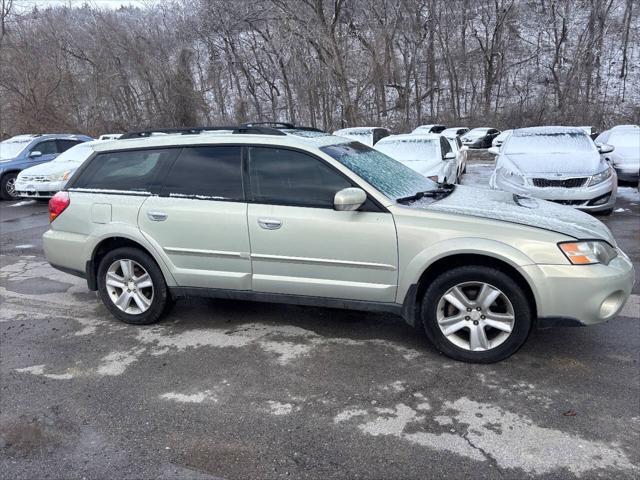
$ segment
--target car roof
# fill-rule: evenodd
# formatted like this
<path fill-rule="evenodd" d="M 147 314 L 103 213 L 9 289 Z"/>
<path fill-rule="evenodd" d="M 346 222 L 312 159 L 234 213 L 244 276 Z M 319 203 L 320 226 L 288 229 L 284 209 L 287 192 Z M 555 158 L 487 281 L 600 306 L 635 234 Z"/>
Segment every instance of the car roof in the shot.
<path fill-rule="evenodd" d="M 389 130 L 383 127 L 373 126 L 375 127 L 353 127 L 341 129 L 334 131 L 332 135 L 355 134 L 368 134 L 373 132 L 373 130 L 378 129 Z"/>
<path fill-rule="evenodd" d="M 385 137 L 377 142 L 376 145 L 389 143 L 406 142 L 413 142 L 437 140 L 442 136 L 439 134 L 427 133 L 429 134 L 412 133 L 404 134 L 392 135 Z"/>
<path fill-rule="evenodd" d="M 635 130 L 640 129 L 640 126 L 632 124 L 626 124 L 622 125 L 618 125 L 611 128 L 610 130 Z"/>
<path fill-rule="evenodd" d="M 522 136 L 545 135 L 555 134 L 562 133 L 587 134 L 583 128 L 579 127 L 553 126 L 540 126 L 536 127 L 529 127 L 517 129 L 514 129 L 512 133 L 513 136 Z"/>
<path fill-rule="evenodd" d="M 235 134 L 230 131 L 203 132 L 198 134 L 175 134 L 153 135 L 146 137 L 103 141 L 93 147 L 97 152 L 146 148 L 179 146 L 227 144 L 256 144 L 280 146 L 320 148 L 324 146 L 347 143 L 352 140 L 329 134 L 320 134 L 316 132 L 311 136 L 308 131 L 294 132 L 284 130 L 285 135 L 253 134 Z"/>

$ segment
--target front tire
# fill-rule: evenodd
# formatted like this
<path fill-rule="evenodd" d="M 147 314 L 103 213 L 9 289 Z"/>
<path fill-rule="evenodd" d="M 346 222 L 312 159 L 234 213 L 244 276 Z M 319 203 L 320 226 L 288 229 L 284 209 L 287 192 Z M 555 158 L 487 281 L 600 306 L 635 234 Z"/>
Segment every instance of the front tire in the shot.
<path fill-rule="evenodd" d="M 169 295 L 164 276 L 154 260 L 147 254 L 139 249 L 128 247 L 122 247 L 114 250 L 106 254 L 100 262 L 97 274 L 98 293 L 102 301 L 110 312 L 117 318 L 126 323 L 138 325 L 145 325 L 158 322 L 167 308 Z"/>
<path fill-rule="evenodd" d="M 429 286 L 424 295 L 421 308 L 422 322 L 427 336 L 439 351 L 456 360 L 473 363 L 493 363 L 507 358 L 516 352 L 525 342 L 531 329 L 532 321 L 532 309 L 523 290 L 512 277 L 495 268 L 475 265 L 454 268 L 439 275 Z"/>
<path fill-rule="evenodd" d="M 19 197 L 15 190 L 15 182 L 17 177 L 17 173 L 6 173 L 0 181 L 0 197 L 4 200 L 17 200 Z"/>

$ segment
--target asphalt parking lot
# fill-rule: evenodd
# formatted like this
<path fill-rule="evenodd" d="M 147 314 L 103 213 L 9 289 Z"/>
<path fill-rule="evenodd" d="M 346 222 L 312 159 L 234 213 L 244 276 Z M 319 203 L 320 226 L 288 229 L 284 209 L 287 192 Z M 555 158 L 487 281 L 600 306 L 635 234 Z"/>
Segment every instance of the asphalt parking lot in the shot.
<path fill-rule="evenodd" d="M 194 478 L 478 478 L 637 478 L 640 473 L 640 284 L 620 316 L 606 324 L 588 328 L 561 328 L 533 332 L 524 347 L 510 359 L 495 365 L 470 365 L 448 360 L 394 316 L 316 308 L 216 300 L 181 300 L 161 324 L 147 327 L 126 326 L 113 318 L 81 280 L 50 268 L 43 257 L 41 235 L 48 228 L 47 204 L 28 201 L 0 203 L 0 478 Z M 616 212 L 603 218 L 640 271 L 640 196 L 635 188 L 622 186 Z M 472 163 L 462 183 L 486 185 L 490 164 Z"/>

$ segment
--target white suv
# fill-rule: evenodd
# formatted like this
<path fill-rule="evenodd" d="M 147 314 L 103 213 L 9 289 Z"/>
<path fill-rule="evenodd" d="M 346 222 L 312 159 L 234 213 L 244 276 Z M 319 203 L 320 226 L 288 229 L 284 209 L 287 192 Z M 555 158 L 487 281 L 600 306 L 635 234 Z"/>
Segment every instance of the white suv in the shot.
<path fill-rule="evenodd" d="M 50 202 L 51 229 L 44 234 L 44 250 L 51 265 L 86 278 L 90 290 L 97 290 L 106 307 L 118 318 L 133 325 L 157 322 L 172 298 L 195 295 L 392 312 L 425 331 L 439 350 L 456 359 L 475 362 L 494 362 L 508 357 L 521 346 L 534 326 L 583 325 L 606 321 L 618 313 L 629 295 L 635 278 L 631 261 L 618 247 L 609 230 L 598 220 L 570 208 L 503 192 L 437 184 L 381 153 L 357 142 L 306 129 L 253 126 L 232 130 L 192 129 L 183 135 L 130 134 L 117 141 L 95 146 L 96 152 Z"/>

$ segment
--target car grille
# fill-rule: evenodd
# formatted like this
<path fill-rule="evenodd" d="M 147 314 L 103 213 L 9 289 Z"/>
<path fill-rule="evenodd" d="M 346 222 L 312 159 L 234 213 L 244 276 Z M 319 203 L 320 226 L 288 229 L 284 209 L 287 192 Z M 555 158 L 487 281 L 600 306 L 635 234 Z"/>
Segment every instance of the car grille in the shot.
<path fill-rule="evenodd" d="M 577 188 L 585 186 L 589 179 L 589 177 L 576 177 L 578 178 L 558 179 L 558 180 L 543 178 L 533 178 L 531 179 L 534 186 L 543 188 L 548 187 L 573 188 Z"/>
<path fill-rule="evenodd" d="M 31 182 L 47 182 L 49 181 L 46 176 L 38 175 L 22 175 L 20 179 L 22 180 L 20 181 Z"/>

